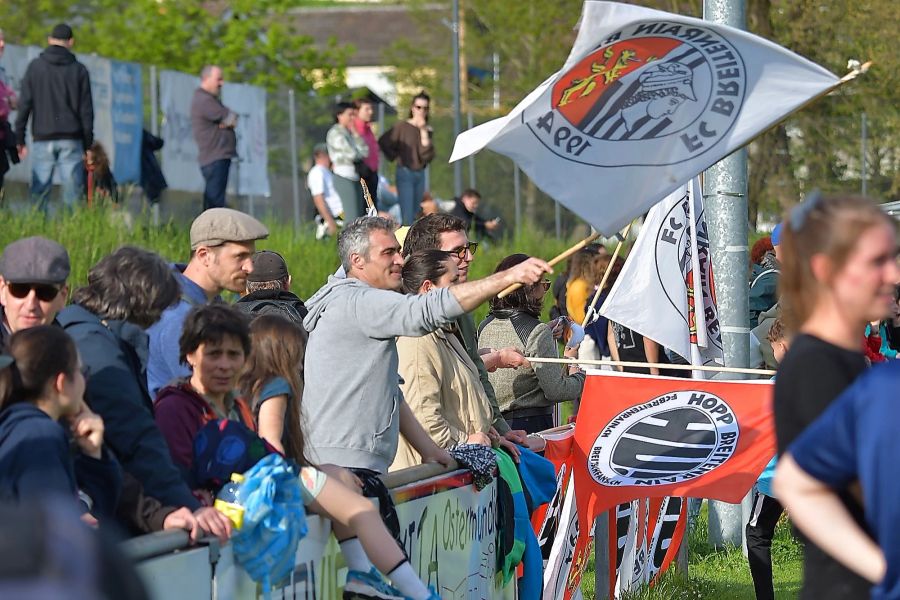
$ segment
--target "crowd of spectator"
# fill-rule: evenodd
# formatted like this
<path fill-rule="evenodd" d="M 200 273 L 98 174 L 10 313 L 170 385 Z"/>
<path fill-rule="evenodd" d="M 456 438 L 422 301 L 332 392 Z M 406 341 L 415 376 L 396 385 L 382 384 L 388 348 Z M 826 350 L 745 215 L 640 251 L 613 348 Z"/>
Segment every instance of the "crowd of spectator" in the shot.
<path fill-rule="evenodd" d="M 362 216 L 344 226 L 337 245 L 343 269 L 305 302 L 292 293 L 288 265 L 276 250 L 257 250 L 269 231 L 253 217 L 226 207 L 204 211 L 192 224 L 186 263 L 170 263 L 148 250 L 125 246 L 100 260 L 87 274 L 87 284 L 69 293 L 70 262 L 67 250 L 55 241 L 35 236 L 9 243 L 0 257 L 0 333 L 5 353 L 0 361 L 0 499 L 23 502 L 52 492 L 67 497 L 89 523 L 131 534 L 178 528 L 228 539 L 232 523 L 211 505 L 221 482 L 212 479 L 200 440 L 211 422 L 229 422 L 260 442 L 248 445 L 251 461 L 274 451 L 297 463 L 308 509 L 332 518 L 351 572 L 347 585 L 364 591 L 388 585 L 379 572 L 408 597 L 430 597 L 372 504 L 361 495 L 373 479 L 389 470 L 427 462 L 454 464 L 448 451 L 466 443 L 505 448 L 518 459 L 521 446 L 541 450 L 542 440 L 532 435 L 548 422 L 521 428 L 514 382 L 496 376 L 507 371 L 534 383 L 526 406 L 547 415 L 554 404 L 579 397 L 584 375 L 557 365 L 532 365 L 526 360 L 533 346 L 504 335 L 480 345 L 471 311 L 514 283 L 532 300 L 528 319 L 538 315 L 550 268 L 544 261 L 519 255 L 503 262 L 493 275 L 473 282 L 467 275 L 478 245 L 468 240 L 465 221 L 448 214 L 431 214 L 412 225 L 401 248 L 393 220 Z M 555 342 L 543 325 L 539 351 L 544 354 Z M 227 289 L 242 296 L 228 305 L 220 294 Z"/>

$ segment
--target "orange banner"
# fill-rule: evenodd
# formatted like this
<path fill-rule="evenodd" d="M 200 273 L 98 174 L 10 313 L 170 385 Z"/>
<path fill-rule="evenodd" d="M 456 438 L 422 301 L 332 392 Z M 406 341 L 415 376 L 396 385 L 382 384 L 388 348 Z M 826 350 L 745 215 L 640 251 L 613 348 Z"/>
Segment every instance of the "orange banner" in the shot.
<path fill-rule="evenodd" d="M 770 381 L 710 381 L 598 372 L 587 377 L 576 425 L 572 464 L 581 533 L 587 531 L 597 515 L 619 504 L 640 498 L 657 498 L 667 496 L 702 497 L 737 503 L 745 496 L 775 452 L 775 443 L 771 404 L 772 386 Z M 583 564 L 588 548 L 587 536 L 581 535 L 575 548 L 573 564 Z M 575 580 L 580 579 L 580 573 L 573 573 Z"/>

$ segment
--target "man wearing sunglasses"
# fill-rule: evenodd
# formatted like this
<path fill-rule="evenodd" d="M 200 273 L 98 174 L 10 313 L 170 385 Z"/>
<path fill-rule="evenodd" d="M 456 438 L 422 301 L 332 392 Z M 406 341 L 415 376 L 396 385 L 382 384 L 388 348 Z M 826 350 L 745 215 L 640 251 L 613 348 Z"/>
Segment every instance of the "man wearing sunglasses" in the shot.
<path fill-rule="evenodd" d="M 56 242 L 42 237 L 31 237 L 18 240 L 6 246 L 0 259 L 0 299 L 2 323 L 0 327 L 0 342 L 4 347 L 10 335 L 20 330 L 53 323 L 57 314 L 65 306 L 68 290 L 66 282 L 70 272 L 70 261 L 66 249 Z"/>

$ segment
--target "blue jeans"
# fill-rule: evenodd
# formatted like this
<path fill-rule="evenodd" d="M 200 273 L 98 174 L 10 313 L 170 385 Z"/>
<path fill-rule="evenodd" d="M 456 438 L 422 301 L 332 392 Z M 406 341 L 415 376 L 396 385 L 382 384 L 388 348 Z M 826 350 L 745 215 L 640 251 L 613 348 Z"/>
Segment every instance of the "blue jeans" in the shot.
<path fill-rule="evenodd" d="M 203 209 L 204 211 L 210 208 L 216 208 L 225 207 L 226 191 L 231 162 L 230 158 L 216 160 L 200 168 L 205 181 L 205 187 L 203 197 Z"/>
<path fill-rule="evenodd" d="M 398 198 L 402 216 L 402 225 L 412 225 L 414 219 L 417 213 L 418 207 L 422 200 L 425 191 L 424 187 L 425 183 L 425 170 L 413 170 L 401 165 L 397 166 L 396 182 L 398 193 Z"/>
<path fill-rule="evenodd" d="M 58 166 L 62 189 L 62 200 L 67 207 L 72 207 L 78 199 L 84 195 L 85 176 L 83 162 L 84 151 L 82 141 L 78 140 L 64 139 L 63 140 L 33 141 L 31 151 L 32 171 L 31 195 L 41 211 L 46 212 L 49 193 L 52 185 L 54 172 Z"/>

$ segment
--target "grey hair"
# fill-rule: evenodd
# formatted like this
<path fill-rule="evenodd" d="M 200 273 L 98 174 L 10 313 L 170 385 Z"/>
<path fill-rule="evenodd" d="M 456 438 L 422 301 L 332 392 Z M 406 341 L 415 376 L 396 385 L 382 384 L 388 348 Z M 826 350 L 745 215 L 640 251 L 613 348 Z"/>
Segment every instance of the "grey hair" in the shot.
<path fill-rule="evenodd" d="M 212 73 L 213 69 L 218 68 L 218 65 L 205 65 L 201 70 L 200 75 L 201 81 L 207 79 Z"/>
<path fill-rule="evenodd" d="M 246 289 L 248 293 L 252 293 L 264 290 L 286 290 L 288 285 L 288 277 L 286 277 L 281 279 L 256 282 L 247 280 Z"/>
<path fill-rule="evenodd" d="M 393 234 L 394 230 L 393 223 L 388 219 L 381 217 L 362 216 L 355 219 L 340 232 L 338 239 L 338 250 L 342 266 L 347 274 L 351 269 L 350 254 L 358 254 L 368 258 L 370 246 L 370 234 L 374 231 L 383 231 Z"/>

